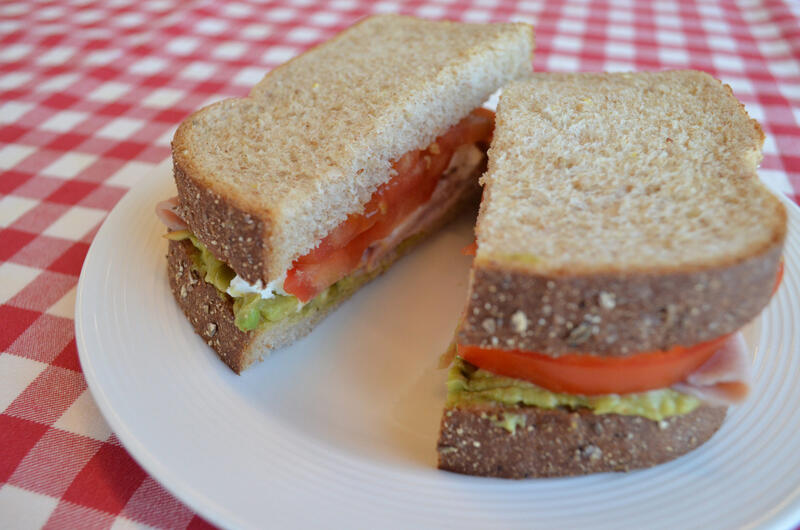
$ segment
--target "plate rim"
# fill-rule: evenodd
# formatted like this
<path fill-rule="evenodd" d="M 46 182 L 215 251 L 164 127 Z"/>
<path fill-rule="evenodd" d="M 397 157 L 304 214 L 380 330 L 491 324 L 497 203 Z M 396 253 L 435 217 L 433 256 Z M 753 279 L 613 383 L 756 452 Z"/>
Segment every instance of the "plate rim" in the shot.
<path fill-rule="evenodd" d="M 91 314 L 87 309 L 87 270 L 101 252 L 96 244 L 104 238 L 106 233 L 112 231 L 109 219 L 124 218 L 127 204 L 140 195 L 145 195 L 150 188 L 157 186 L 159 181 L 169 177 L 164 175 L 171 164 L 171 158 L 167 158 L 151 170 L 149 174 L 132 188 L 111 211 L 94 237 L 82 267 L 76 290 L 74 327 L 79 359 L 88 387 L 99 410 L 111 428 L 113 433 L 135 461 L 160 484 L 184 504 L 208 521 L 220 527 L 253 527 L 253 522 L 242 518 L 222 504 L 200 492 L 167 465 L 161 462 L 146 445 L 142 443 L 115 409 L 99 378 L 88 351 L 87 337 L 90 332 Z M 767 519 L 760 519 L 760 524 L 778 527 L 786 527 L 800 523 L 800 496 L 796 496 L 794 500 L 776 508 Z M 765 183 L 786 207 L 789 219 L 794 215 L 800 217 L 800 207 L 783 194 Z M 790 233 L 800 242 L 800 236 Z M 800 491 L 800 483 L 794 491 Z"/>

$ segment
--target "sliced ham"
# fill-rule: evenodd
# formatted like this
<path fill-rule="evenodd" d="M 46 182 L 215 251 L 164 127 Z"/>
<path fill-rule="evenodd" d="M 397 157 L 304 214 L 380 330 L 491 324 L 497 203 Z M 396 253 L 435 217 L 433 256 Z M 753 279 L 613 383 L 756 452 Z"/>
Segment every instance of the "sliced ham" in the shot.
<path fill-rule="evenodd" d="M 728 339 L 712 356 L 709 360 L 688 376 L 687 380 L 672 386 L 674 390 L 694 396 L 709 404 L 726 406 L 741 402 L 748 395 L 751 379 L 750 361 L 747 346 L 740 332 Z"/>
<path fill-rule="evenodd" d="M 178 197 L 176 196 L 160 202 L 156 206 L 156 213 L 159 218 L 167 227 L 169 231 L 183 230 L 188 228 L 188 226 L 180 216 L 177 211 L 178 205 Z"/>

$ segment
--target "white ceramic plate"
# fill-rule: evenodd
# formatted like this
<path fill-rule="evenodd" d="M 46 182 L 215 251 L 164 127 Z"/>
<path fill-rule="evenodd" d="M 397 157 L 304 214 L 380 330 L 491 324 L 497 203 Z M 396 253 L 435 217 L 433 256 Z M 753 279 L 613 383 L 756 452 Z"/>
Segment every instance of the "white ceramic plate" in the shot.
<path fill-rule="evenodd" d="M 563 479 L 508 481 L 455 475 L 435 470 L 438 424 L 444 400 L 444 371 L 436 369 L 438 356 L 449 342 L 464 301 L 470 260 L 458 251 L 473 238 L 469 218 L 450 226 L 360 292 L 307 337 L 239 376 L 234 375 L 192 331 L 171 296 L 166 276 L 164 230 L 153 214 L 154 203 L 175 193 L 167 163 L 128 194 L 112 212 L 94 240 L 81 274 L 76 309 L 76 332 L 82 367 L 97 403 L 116 434 L 137 461 L 175 495 L 212 522 L 225 527 L 308 527 L 379 528 L 454 527 L 729 528 L 745 526 L 787 527 L 800 520 L 800 360 L 796 327 L 800 321 L 800 213 L 792 204 L 784 283 L 750 335 L 755 351 L 755 396 L 731 412 L 720 431 L 701 449 L 665 465 L 638 472 Z"/>

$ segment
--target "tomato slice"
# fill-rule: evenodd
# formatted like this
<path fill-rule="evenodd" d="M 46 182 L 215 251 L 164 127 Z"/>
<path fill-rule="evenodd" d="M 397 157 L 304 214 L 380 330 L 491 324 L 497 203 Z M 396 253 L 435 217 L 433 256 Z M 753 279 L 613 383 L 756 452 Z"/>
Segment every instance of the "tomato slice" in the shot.
<path fill-rule="evenodd" d="M 494 112 L 481 108 L 474 111 L 440 137 L 426 149 L 409 152 L 402 156 L 392 164 L 397 174 L 375 191 L 361 214 L 352 214 L 324 238 L 315 249 L 295 260 L 284 282 L 284 290 L 304 302 L 309 301 L 326 288 L 359 267 L 365 250 L 373 243 L 389 235 L 398 224 L 421 205 L 429 200 L 441 176 L 449 164 L 455 150 L 462 145 L 476 143 L 486 143 L 490 141 L 494 125 Z"/>
<path fill-rule="evenodd" d="M 517 350 L 505 350 L 458 344 L 458 354 L 467 361 L 481 368 L 499 375 L 525 380 L 554 392 L 588 395 L 615 394 L 624 394 L 668 387 L 683 380 L 709 359 L 730 335 L 726 335 L 688 348 L 677 346 L 669 350 L 641 353 L 626 357 L 600 357 L 582 353 L 568 354 L 557 357 Z"/>

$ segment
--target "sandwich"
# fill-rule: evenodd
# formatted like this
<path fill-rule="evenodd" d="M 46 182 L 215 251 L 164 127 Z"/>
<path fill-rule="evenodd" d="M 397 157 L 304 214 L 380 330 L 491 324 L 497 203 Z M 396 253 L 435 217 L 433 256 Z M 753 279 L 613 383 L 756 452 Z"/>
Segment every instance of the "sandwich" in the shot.
<path fill-rule="evenodd" d="M 416 243 L 470 203 L 477 204 L 478 184 L 493 127 L 493 113 L 480 107 L 502 85 L 530 74 L 533 45 L 532 28 L 524 24 L 460 24 L 391 15 L 367 18 L 323 44 L 271 71 L 245 98 L 224 100 L 193 113 L 179 127 L 171 144 L 177 197 L 163 202 L 157 209 L 169 227 L 168 272 L 172 294 L 196 331 L 231 369 L 239 373 L 276 348 L 287 345 L 308 333 L 317 322 Z"/>
<path fill-rule="evenodd" d="M 738 331 L 761 312 L 779 282 L 782 250 L 787 228 L 784 206 L 759 181 L 756 171 L 764 136 L 757 122 L 749 118 L 728 87 L 697 70 L 624 74 L 538 74 L 505 88 L 499 103 L 476 231 L 476 246 L 466 308 L 455 339 L 455 357 L 448 375 L 448 395 L 438 443 L 439 468 L 461 473 L 510 478 L 566 476 L 644 468 L 669 461 L 700 446 L 718 430 L 729 408 L 748 394 L 750 357 Z"/>

